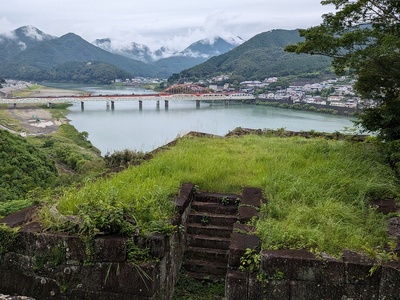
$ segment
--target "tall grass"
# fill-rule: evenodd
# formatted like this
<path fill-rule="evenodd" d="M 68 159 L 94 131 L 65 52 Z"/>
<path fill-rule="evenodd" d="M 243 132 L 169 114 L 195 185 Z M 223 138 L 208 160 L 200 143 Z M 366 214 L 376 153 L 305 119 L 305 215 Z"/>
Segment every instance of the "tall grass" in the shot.
<path fill-rule="evenodd" d="M 158 154 L 151 160 L 120 173 L 111 178 L 87 182 L 78 190 L 66 191 L 58 204 L 58 210 L 64 214 L 77 214 L 81 203 L 120 203 L 131 208 L 139 225 L 151 230 L 151 226 L 167 222 L 174 212 L 173 200 L 181 184 L 185 182 L 192 182 L 200 186 L 201 190 L 232 193 L 240 193 L 243 186 L 253 186 L 262 188 L 269 204 L 262 208 L 261 216 L 256 225 L 258 234 L 261 238 L 265 249 L 298 248 L 312 249 L 335 254 L 346 248 L 358 251 L 367 245 L 371 247 L 383 246 L 387 239 L 385 232 L 385 217 L 369 207 L 369 200 L 377 196 L 398 198 L 399 190 L 395 177 L 390 168 L 385 162 L 374 144 L 318 139 L 266 137 L 249 135 L 238 138 L 201 138 L 189 137 L 181 139 L 174 147 Z"/>

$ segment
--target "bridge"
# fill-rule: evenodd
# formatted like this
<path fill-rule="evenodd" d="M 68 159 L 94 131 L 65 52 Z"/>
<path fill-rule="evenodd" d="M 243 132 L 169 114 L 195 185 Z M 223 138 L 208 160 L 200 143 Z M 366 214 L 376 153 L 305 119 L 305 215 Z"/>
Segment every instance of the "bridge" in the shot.
<path fill-rule="evenodd" d="M 227 104 L 231 101 L 246 100 L 255 100 L 254 96 L 250 94 L 239 92 L 222 92 L 220 93 L 203 93 L 171 94 L 167 93 L 149 94 L 116 95 L 83 95 L 48 97 L 32 97 L 10 98 L 0 98 L 0 104 L 12 104 L 15 108 L 19 104 L 47 104 L 50 108 L 52 104 L 63 103 L 81 103 L 81 109 L 83 110 L 86 102 L 102 101 L 106 102 L 108 108 L 111 102 L 111 109 L 115 108 L 115 102 L 122 101 L 139 101 L 139 107 L 141 110 L 143 101 L 155 101 L 158 108 L 161 100 L 165 102 L 165 108 L 167 109 L 170 101 L 196 101 L 196 107 L 200 107 L 200 101 L 222 101 Z"/>

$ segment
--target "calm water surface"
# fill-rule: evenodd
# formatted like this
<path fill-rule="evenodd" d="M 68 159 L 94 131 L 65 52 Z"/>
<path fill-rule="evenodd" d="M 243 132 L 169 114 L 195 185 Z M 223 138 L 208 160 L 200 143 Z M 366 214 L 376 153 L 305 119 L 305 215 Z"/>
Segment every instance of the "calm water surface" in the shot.
<path fill-rule="evenodd" d="M 288 130 L 299 131 L 315 130 L 325 132 L 341 131 L 346 127 L 354 127 L 350 118 L 268 107 L 240 104 L 226 106 L 222 103 L 206 103 L 202 102 L 200 108 L 196 108 L 195 101 L 170 101 L 168 110 L 164 106 L 164 101 L 160 101 L 160 107 L 156 108 L 155 101 L 144 102 L 140 111 L 138 101 L 120 102 L 116 101 L 114 111 L 107 107 L 106 102 L 95 102 L 85 103 L 85 108 L 82 112 L 79 103 L 74 104 L 70 109 L 68 116 L 73 126 L 79 131 L 85 131 L 89 133 L 89 138 L 93 145 L 100 149 L 103 154 L 117 150 L 130 149 L 147 152 L 165 144 L 191 131 L 197 131 L 220 135 L 224 135 L 237 127 L 260 129 L 273 129 L 284 128 Z M 153 92 L 140 89 L 125 87 L 57 85 L 57 87 L 82 90 L 94 94 L 140 94 Z"/>

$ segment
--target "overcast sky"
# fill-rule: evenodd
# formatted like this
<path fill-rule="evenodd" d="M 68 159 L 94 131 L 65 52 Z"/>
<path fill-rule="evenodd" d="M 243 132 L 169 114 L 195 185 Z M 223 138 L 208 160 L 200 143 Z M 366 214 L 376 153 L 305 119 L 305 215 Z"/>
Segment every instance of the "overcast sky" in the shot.
<path fill-rule="evenodd" d="M 121 43 L 135 42 L 145 44 L 154 50 L 161 46 L 167 46 L 175 48 L 184 48 L 194 41 L 218 35 L 225 37 L 232 35 L 239 36 L 246 40 L 259 33 L 275 29 L 289 29 L 306 28 L 317 25 L 322 21 L 321 16 L 325 13 L 333 11 L 333 7 L 321 5 L 319 0 L 161 0 L 5 0 L 0 0 L 0 33 L 5 33 L 26 25 L 32 25 L 48 34 L 59 36 L 72 32 L 91 42 L 98 38 L 109 37 Z"/>

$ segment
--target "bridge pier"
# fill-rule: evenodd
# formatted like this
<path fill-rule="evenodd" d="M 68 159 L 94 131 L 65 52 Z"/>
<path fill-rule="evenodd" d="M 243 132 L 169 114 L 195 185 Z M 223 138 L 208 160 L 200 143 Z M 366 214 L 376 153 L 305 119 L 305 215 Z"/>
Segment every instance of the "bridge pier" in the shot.
<path fill-rule="evenodd" d="M 225 107 L 226 106 L 230 104 L 229 100 L 224 100 Z"/>
<path fill-rule="evenodd" d="M 165 109 L 167 110 L 169 107 L 169 101 L 168 100 L 164 100 L 165 102 Z"/>
<path fill-rule="evenodd" d="M 141 100 L 139 100 L 139 110 L 142 110 L 142 105 L 143 101 Z"/>
<path fill-rule="evenodd" d="M 156 100 L 156 108 L 159 109 L 160 105 L 160 101 L 158 100 Z"/>
<path fill-rule="evenodd" d="M 14 110 L 15 109 L 16 109 L 17 106 L 15 102 L 13 105 Z"/>
<path fill-rule="evenodd" d="M 196 100 L 196 108 L 200 108 L 200 100 Z"/>
<path fill-rule="evenodd" d="M 84 111 L 84 103 L 85 102 L 81 101 L 81 111 Z"/>
<path fill-rule="evenodd" d="M 111 110 L 114 110 L 115 106 L 114 105 L 114 101 L 111 101 Z"/>
<path fill-rule="evenodd" d="M 50 102 L 48 102 L 48 108 L 52 108 L 52 103 Z"/>

